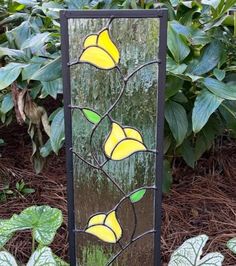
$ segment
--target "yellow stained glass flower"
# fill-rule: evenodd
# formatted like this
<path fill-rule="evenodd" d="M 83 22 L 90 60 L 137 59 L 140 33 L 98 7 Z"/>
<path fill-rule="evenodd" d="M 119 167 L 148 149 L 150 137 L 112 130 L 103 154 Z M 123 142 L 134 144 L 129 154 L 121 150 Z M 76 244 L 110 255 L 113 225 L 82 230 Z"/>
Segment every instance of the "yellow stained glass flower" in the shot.
<path fill-rule="evenodd" d="M 122 234 L 122 229 L 118 221 L 116 216 L 116 212 L 113 210 L 107 214 L 103 213 L 98 214 L 93 216 L 89 219 L 87 227 L 85 231 L 86 232 L 93 235 L 97 237 L 103 241 L 109 243 L 116 243 L 121 238 Z"/>
<path fill-rule="evenodd" d="M 147 150 L 143 142 L 143 139 L 141 135 L 135 128 L 125 127 L 123 128 L 118 124 L 114 122 L 112 124 L 112 129 L 104 145 L 104 151 L 107 157 L 113 160 L 121 160 L 125 158 L 126 158 L 134 153 L 139 151 L 143 151 Z"/>
<path fill-rule="evenodd" d="M 89 35 L 85 40 L 83 46 L 84 50 L 79 59 L 80 63 L 81 62 L 89 63 L 99 68 L 107 70 L 114 68 L 119 62 L 120 56 L 118 49 L 112 41 L 110 37 L 108 29 L 105 29 L 100 32 L 101 33 Z"/>

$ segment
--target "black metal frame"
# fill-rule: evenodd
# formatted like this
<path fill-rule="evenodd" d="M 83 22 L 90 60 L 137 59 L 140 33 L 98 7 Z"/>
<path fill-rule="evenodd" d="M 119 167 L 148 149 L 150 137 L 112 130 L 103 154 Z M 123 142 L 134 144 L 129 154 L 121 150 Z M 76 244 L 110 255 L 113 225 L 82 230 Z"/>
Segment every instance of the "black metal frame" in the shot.
<path fill-rule="evenodd" d="M 75 266 L 76 264 L 76 258 L 75 235 L 76 234 L 74 208 L 74 191 L 73 168 L 72 134 L 71 99 L 70 69 L 68 25 L 68 19 L 97 18 L 160 18 L 159 48 L 158 57 L 159 58 L 158 77 L 158 86 L 157 101 L 158 105 L 157 112 L 156 149 L 158 152 L 156 156 L 156 175 L 155 184 L 155 188 L 154 207 L 154 233 L 154 266 L 161 266 L 161 227 L 162 213 L 161 209 L 162 199 L 162 190 L 161 192 L 163 177 L 163 146 L 164 124 L 164 91 L 165 87 L 166 65 L 167 28 L 167 9 L 158 9 L 156 10 L 107 10 L 85 11 L 74 11 L 64 10 L 60 12 L 61 28 L 62 58 L 63 85 L 64 99 L 65 125 L 66 147 L 67 188 L 68 212 L 69 249 L 70 265 Z"/>

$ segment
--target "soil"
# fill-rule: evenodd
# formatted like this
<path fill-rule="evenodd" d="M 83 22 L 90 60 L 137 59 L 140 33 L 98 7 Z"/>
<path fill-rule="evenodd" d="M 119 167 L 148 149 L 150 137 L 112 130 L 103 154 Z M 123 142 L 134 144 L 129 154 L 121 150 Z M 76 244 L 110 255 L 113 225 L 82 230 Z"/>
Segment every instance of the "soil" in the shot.
<path fill-rule="evenodd" d="M 163 206 L 162 246 L 163 262 L 163 266 L 167 265 L 170 258 L 171 253 L 184 241 L 189 238 L 203 233 L 209 235 L 209 240 L 204 252 L 220 251 L 225 257 L 224 266 L 236 266 L 236 257 L 226 247 L 226 242 L 231 238 L 236 236 L 236 142 L 232 140 L 224 140 L 217 142 L 213 149 L 200 160 L 194 170 L 185 165 L 183 161 L 176 159 L 173 165 L 174 184 L 170 193 L 164 196 Z M 7 135 L 5 130 L 0 130 L 1 136 L 6 141 L 7 145 L 0 148 L 1 157 L 0 162 L 0 177 L 2 180 L 6 178 L 10 179 L 10 187 L 14 188 L 16 182 L 23 179 L 28 187 L 34 188 L 36 192 L 30 195 L 23 197 L 17 197 L 9 196 L 5 203 L 0 203 L 0 218 L 8 218 L 14 213 L 18 213 L 25 208 L 34 205 L 47 204 L 62 210 L 64 217 L 64 222 L 62 226 L 59 230 L 53 243 L 52 248 L 55 253 L 66 260 L 68 259 L 67 228 L 66 178 L 65 169 L 65 153 L 63 149 L 58 156 L 52 155 L 48 161 L 46 166 L 42 174 L 36 175 L 32 169 L 30 160 L 31 148 L 31 144 L 26 132 L 27 128 L 18 126 L 16 131 L 14 127 L 8 128 Z M 31 235 L 27 232 L 15 235 L 13 239 L 8 243 L 6 248 L 22 262 L 26 262 L 31 252 Z"/>

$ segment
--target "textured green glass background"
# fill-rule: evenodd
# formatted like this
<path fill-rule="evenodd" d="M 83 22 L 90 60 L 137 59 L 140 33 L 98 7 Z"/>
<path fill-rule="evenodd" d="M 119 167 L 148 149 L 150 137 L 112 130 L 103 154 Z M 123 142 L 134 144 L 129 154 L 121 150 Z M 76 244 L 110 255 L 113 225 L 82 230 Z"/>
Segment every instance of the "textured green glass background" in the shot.
<path fill-rule="evenodd" d="M 122 99 L 111 114 L 114 119 L 122 125 L 135 127 L 141 131 L 148 149 L 155 149 L 156 107 L 157 73 L 157 64 L 142 69 L 130 79 L 125 93 Z M 112 22 L 111 31 L 112 39 L 116 44 L 121 54 L 121 60 L 120 65 L 122 72 L 126 75 L 142 64 L 157 59 L 158 51 L 159 19 L 116 19 Z M 123 196 L 107 178 L 97 171 L 92 169 L 74 157 L 75 199 L 76 228 L 80 229 L 85 226 L 90 216 L 98 212 L 106 212 L 112 209 Z M 71 67 L 72 104 L 90 108 L 102 115 L 116 99 L 121 89 L 120 74 L 114 69 L 109 71 L 99 70 L 92 66 L 85 64 Z M 155 155 L 146 153 L 138 153 L 124 160 L 117 162 L 110 162 L 105 166 L 105 170 L 114 177 L 117 183 L 128 193 L 137 188 L 147 185 L 152 185 L 155 177 Z M 87 234 L 77 234 L 77 244 L 78 261 L 80 265 L 97 266 L 103 266 L 109 257 L 120 249 L 116 245 L 106 244 Z M 70 53 L 71 61 L 77 59 L 81 52 L 84 38 L 89 34 L 99 32 L 107 23 L 108 19 L 69 19 Z M 86 120 L 80 110 L 73 110 L 73 148 L 89 161 L 91 160 L 91 148 L 88 143 L 93 125 Z M 149 235 L 138 242 L 124 252 L 115 265 L 152 265 L 153 237 Z M 147 191 L 142 200 L 136 206 L 138 217 L 138 233 L 142 233 L 153 228 L 153 192 Z M 118 217 L 124 230 L 124 242 L 129 239 L 133 226 L 133 215 L 129 204 L 124 204 L 118 213 Z M 110 128 L 108 121 L 104 120 L 94 136 L 93 147 L 100 162 L 104 160 L 102 146 Z"/>

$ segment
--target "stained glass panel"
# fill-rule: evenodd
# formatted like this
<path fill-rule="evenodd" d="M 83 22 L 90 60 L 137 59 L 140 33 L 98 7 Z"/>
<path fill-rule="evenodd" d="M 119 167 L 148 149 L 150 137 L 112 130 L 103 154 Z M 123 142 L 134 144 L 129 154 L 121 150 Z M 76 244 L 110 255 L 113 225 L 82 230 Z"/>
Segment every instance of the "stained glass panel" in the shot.
<path fill-rule="evenodd" d="M 158 156 L 156 139 L 157 133 L 158 84 L 158 74 L 160 61 L 158 57 L 159 50 L 160 20 L 158 15 L 150 17 L 126 18 L 112 16 L 105 18 L 80 18 L 68 19 L 69 49 L 70 84 L 71 90 L 70 106 L 72 121 L 72 146 L 69 151 L 73 154 L 73 195 L 75 223 L 76 249 L 76 260 L 78 265 L 152 265 L 154 261 L 154 235 L 156 231 L 154 221 L 155 208 L 154 203 L 154 195 L 158 189 L 156 185 L 156 163 Z"/>

